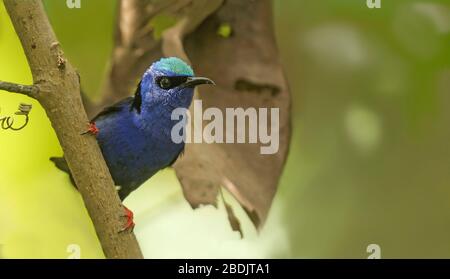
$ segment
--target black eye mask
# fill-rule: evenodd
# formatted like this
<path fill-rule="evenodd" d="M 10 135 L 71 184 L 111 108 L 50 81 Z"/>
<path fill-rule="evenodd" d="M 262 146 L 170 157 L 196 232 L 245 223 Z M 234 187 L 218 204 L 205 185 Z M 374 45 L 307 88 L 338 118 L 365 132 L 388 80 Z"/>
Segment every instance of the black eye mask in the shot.
<path fill-rule="evenodd" d="M 156 78 L 156 82 L 159 87 L 165 90 L 171 89 L 175 87 L 179 86 L 187 81 L 188 77 L 186 76 L 175 76 L 171 77 L 167 76 L 160 76 Z"/>

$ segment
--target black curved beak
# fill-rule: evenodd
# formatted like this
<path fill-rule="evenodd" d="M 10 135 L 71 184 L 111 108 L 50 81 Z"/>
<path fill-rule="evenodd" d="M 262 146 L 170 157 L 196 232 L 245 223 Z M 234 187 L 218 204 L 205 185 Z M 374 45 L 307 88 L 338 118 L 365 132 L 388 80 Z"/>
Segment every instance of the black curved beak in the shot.
<path fill-rule="evenodd" d="M 215 82 L 208 78 L 202 77 L 188 77 L 186 81 L 183 85 L 183 87 L 192 87 L 192 88 L 199 85 L 206 84 L 215 85 Z"/>

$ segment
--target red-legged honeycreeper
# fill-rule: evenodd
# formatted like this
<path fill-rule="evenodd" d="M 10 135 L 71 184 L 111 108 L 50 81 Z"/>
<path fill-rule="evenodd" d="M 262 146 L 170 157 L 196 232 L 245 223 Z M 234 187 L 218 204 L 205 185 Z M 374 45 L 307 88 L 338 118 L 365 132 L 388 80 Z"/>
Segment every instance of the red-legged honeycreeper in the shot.
<path fill-rule="evenodd" d="M 171 129 L 180 121 L 171 119 L 172 111 L 177 108 L 189 108 L 192 101 L 195 87 L 202 84 L 215 84 L 211 79 L 200 77 L 195 77 L 192 68 L 179 58 L 171 57 L 162 59 L 154 63 L 147 69 L 137 87 L 134 97 L 129 97 L 110 107 L 106 108 L 91 120 L 90 132 L 96 134 L 98 142 L 109 170 L 116 185 L 120 187 L 118 194 L 122 200 L 160 170 L 174 163 L 184 148 L 184 142 L 176 143 L 171 139 Z M 51 158 L 59 169 L 70 172 L 63 158 Z"/>

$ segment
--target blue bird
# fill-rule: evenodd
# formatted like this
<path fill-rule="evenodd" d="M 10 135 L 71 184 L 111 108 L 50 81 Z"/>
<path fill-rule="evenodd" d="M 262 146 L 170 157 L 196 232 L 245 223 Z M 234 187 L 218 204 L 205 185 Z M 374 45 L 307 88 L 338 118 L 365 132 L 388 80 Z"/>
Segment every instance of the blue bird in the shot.
<path fill-rule="evenodd" d="M 215 84 L 212 80 L 202 77 L 195 77 L 192 68 L 179 58 L 171 57 L 162 59 L 154 63 L 147 69 L 137 87 L 134 97 L 128 97 L 112 106 L 106 108 L 91 120 L 90 128 L 86 133 L 95 134 L 107 165 L 115 183 L 119 187 L 118 194 L 122 200 L 160 170 L 173 164 L 184 149 L 184 142 L 176 143 L 171 138 L 171 130 L 179 121 L 171 119 L 172 111 L 177 108 L 189 108 L 192 101 L 195 87 L 202 84 Z M 50 158 L 59 169 L 71 173 L 64 158 L 54 158 Z M 135 226 L 132 220 L 132 212 L 125 208 L 128 219 L 125 229 Z"/>

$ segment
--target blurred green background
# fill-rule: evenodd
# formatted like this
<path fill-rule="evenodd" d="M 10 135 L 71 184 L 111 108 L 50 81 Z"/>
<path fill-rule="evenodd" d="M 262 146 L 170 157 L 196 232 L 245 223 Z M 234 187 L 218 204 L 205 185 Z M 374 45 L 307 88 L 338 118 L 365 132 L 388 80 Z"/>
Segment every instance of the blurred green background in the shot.
<path fill-rule="evenodd" d="M 245 239 L 230 230 L 223 205 L 219 205 L 219 210 L 207 206 L 193 212 L 182 196 L 181 189 L 172 170 L 163 170 L 126 200 L 125 204 L 135 212 L 136 234 L 146 258 L 248 257 L 257 258 L 365 258 L 369 256 L 366 249 L 369 244 L 379 244 L 382 258 L 450 258 L 450 0 L 382 0 L 382 9 L 368 9 L 365 0 L 274 0 L 275 27 L 281 56 L 292 91 L 294 136 L 286 168 L 266 226 L 258 236 L 241 209 L 236 210 L 243 224 Z M 74 190 L 65 174 L 55 169 L 47 158 L 63 154 L 50 124 L 39 104 L 23 96 L 0 92 L 0 117 L 13 114 L 20 102 L 33 103 L 30 124 L 20 132 L 0 130 L 0 258 L 66 258 L 74 254 L 70 244 L 79 245 L 81 258 L 99 258 L 103 256 L 91 223 L 78 193 Z M 83 88 L 94 97 L 102 85 L 112 45 L 115 0 L 82 0 L 82 9 L 68 9 L 64 1 L 46 0 L 45 4 L 51 21 L 68 58 L 81 72 Z M 31 76 L 22 50 L 2 3 L 0 9 L 0 80 L 31 84 Z"/>

